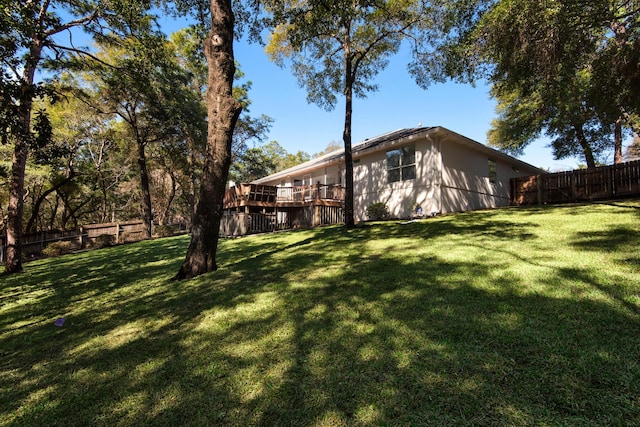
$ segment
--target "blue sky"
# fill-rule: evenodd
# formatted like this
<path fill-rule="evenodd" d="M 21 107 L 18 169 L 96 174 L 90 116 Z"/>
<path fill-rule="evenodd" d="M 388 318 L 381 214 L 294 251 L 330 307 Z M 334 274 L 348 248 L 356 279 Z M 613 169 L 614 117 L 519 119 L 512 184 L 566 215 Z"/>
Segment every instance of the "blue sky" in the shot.
<path fill-rule="evenodd" d="M 419 88 L 409 75 L 406 68 L 409 58 L 401 53 L 391 58 L 389 65 L 374 81 L 379 87 L 379 91 L 370 93 L 367 98 L 354 100 L 352 136 L 354 143 L 400 128 L 416 127 L 420 122 L 423 126 L 442 126 L 482 143 L 487 143 L 486 135 L 495 116 L 495 102 L 489 97 L 487 85 L 467 85 L 452 83 L 432 85 L 426 90 Z M 250 114 L 255 115 L 265 114 L 275 119 L 268 140 L 275 140 L 289 152 L 305 151 L 311 154 L 321 151 L 333 140 L 341 144 L 344 119 L 344 101 L 341 97 L 334 111 L 328 112 L 306 101 L 306 91 L 298 86 L 297 80 L 289 69 L 280 68 L 270 61 L 260 46 L 243 42 L 235 43 L 235 56 L 247 80 L 252 81 Z M 555 171 L 576 169 L 584 160 L 576 158 L 554 160 L 546 139 L 540 139 L 530 145 L 520 159 L 535 166 Z"/>
<path fill-rule="evenodd" d="M 487 140 L 486 135 L 495 116 L 495 102 L 489 96 L 489 87 L 481 84 L 475 86 L 452 83 L 431 85 L 427 90 L 419 89 L 407 71 L 406 66 L 410 59 L 408 54 L 402 52 L 390 59 L 388 67 L 379 74 L 373 82 L 379 86 L 379 90 L 368 94 L 367 99 L 354 99 L 352 134 L 353 144 L 396 129 L 423 126 L 442 126 L 484 144 Z M 322 151 L 332 140 L 342 145 L 342 133 L 344 121 L 344 100 L 340 97 L 335 110 L 328 112 L 313 104 L 307 103 L 305 90 L 299 86 L 296 78 L 288 68 L 281 68 L 270 62 L 262 47 L 242 40 L 234 44 L 235 56 L 247 80 L 253 82 L 249 95 L 251 101 L 250 112 L 252 116 L 267 115 L 274 120 L 267 140 L 275 140 L 289 152 L 305 151 L 311 154 Z M 585 161 L 580 158 L 554 160 L 547 139 L 543 138 L 529 145 L 520 159 L 535 166 L 554 171 L 577 169 Z M 177 30 L 186 23 L 189 19 L 173 19 L 162 15 L 160 19 L 163 31 L 170 33 Z"/>

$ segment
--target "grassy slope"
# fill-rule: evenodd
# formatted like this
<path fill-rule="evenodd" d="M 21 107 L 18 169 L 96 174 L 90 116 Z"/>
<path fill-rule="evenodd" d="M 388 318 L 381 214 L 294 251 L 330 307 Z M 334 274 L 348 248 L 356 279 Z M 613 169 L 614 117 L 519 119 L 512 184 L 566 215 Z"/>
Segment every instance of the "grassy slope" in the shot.
<path fill-rule="evenodd" d="M 447 216 L 408 224 L 393 222 L 368 225 L 349 231 L 334 227 L 253 237 L 222 242 L 219 272 L 184 283 L 169 282 L 186 252 L 187 237 L 163 239 L 30 263 L 25 274 L 0 278 L 0 425 L 266 425 L 640 425 L 640 201 L 624 201 L 611 204 L 498 210 Z M 60 315 L 68 319 L 61 329 L 52 324 Z"/>

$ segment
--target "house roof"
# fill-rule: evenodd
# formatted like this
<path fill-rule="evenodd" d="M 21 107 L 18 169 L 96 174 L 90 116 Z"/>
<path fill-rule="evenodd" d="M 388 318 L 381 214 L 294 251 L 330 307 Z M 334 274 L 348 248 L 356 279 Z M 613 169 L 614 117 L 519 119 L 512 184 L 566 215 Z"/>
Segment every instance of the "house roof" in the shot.
<path fill-rule="evenodd" d="M 476 149 L 486 151 L 496 157 L 523 165 L 536 170 L 540 173 L 545 173 L 547 172 L 501 152 L 443 127 L 437 126 L 432 127 L 423 127 L 399 129 L 371 138 L 366 139 L 357 143 L 352 146 L 352 155 L 357 158 L 361 153 L 372 151 L 379 147 L 385 147 L 405 139 L 411 139 L 415 136 L 421 134 L 425 135 L 435 133 L 440 133 L 446 135 L 453 135 L 457 136 L 456 140 L 472 146 Z M 271 181 L 294 175 L 301 171 L 308 170 L 312 170 L 324 166 L 342 161 L 344 158 L 344 147 L 306 162 L 254 181 L 253 183 L 260 184 Z"/>

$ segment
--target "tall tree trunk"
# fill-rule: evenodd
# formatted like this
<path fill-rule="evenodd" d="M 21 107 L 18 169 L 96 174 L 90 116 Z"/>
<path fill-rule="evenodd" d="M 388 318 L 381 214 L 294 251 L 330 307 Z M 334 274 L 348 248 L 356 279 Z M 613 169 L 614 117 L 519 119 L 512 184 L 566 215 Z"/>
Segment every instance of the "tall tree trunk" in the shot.
<path fill-rule="evenodd" d="M 189 177 L 189 215 L 190 213 L 189 222 L 190 226 L 194 222 L 196 206 L 196 187 L 197 189 L 196 180 L 196 166 L 197 162 L 196 149 L 196 144 L 194 139 L 190 137 L 188 142 L 189 144 L 189 155 L 188 159 Z"/>
<path fill-rule="evenodd" d="M 204 50 L 208 65 L 208 85 L 207 92 L 208 130 L 206 154 L 199 197 L 191 231 L 191 241 L 187 251 L 186 258 L 174 279 L 179 280 L 217 270 L 216 255 L 220 224 L 223 210 L 223 201 L 231 159 L 231 147 L 233 131 L 241 111 L 241 104 L 233 97 L 232 88 L 235 69 L 233 50 L 234 18 L 230 0 L 211 0 L 210 4 L 212 24 L 210 33 L 204 43 Z"/>
<path fill-rule="evenodd" d="M 351 127 L 352 129 L 352 88 L 350 85 L 347 89 L 345 113 L 345 119 L 343 135 L 345 166 L 345 205 L 344 209 L 345 227 L 350 228 L 355 226 L 354 211 L 354 186 L 353 169 L 352 146 Z"/>
<path fill-rule="evenodd" d="M 143 219 L 145 227 L 145 238 L 151 238 L 153 217 L 151 198 L 150 190 L 149 177 L 146 162 L 145 143 L 138 138 L 137 137 L 138 161 L 139 171 L 141 183 L 142 198 L 141 202 L 143 214 Z"/>
<path fill-rule="evenodd" d="M 20 135 L 15 138 L 15 144 L 12 162 L 12 177 L 10 187 L 8 210 L 6 245 L 6 256 L 5 273 L 14 273 L 22 271 L 22 259 L 21 243 L 23 231 L 24 189 L 24 185 L 27 155 L 27 135 Z M 30 123 L 30 111 L 26 111 L 24 116 L 20 119 L 25 123 Z"/>
<path fill-rule="evenodd" d="M 587 168 L 591 169 L 596 167 L 595 160 L 592 149 L 584 133 L 583 129 L 581 125 L 574 125 L 574 129 L 575 129 L 578 142 L 582 149 L 587 164 Z"/>
<path fill-rule="evenodd" d="M 57 191 L 54 200 L 53 206 L 51 207 L 51 211 L 48 225 L 50 230 L 51 229 L 56 229 L 55 224 L 60 203 L 61 199 L 61 198 Z"/>
<path fill-rule="evenodd" d="M 622 116 L 616 120 L 615 124 L 614 133 L 614 164 L 619 164 L 623 162 L 622 143 Z"/>
<path fill-rule="evenodd" d="M 343 135 L 345 166 L 345 200 L 344 209 L 345 227 L 350 228 L 355 227 L 354 212 L 354 186 L 353 169 L 352 146 L 352 133 L 353 87 L 354 77 L 353 66 L 350 49 L 350 40 L 348 34 L 344 44 L 345 56 L 345 117 Z"/>
<path fill-rule="evenodd" d="M 108 197 L 106 181 L 104 175 L 101 170 L 98 170 L 100 182 L 101 198 L 100 219 L 102 223 L 107 222 L 109 214 L 108 209 Z"/>
<path fill-rule="evenodd" d="M 28 143 L 31 137 L 31 120 L 33 100 L 33 84 L 36 69 L 41 57 L 42 43 L 39 39 L 34 39 L 27 58 L 22 76 L 21 89 L 21 97 L 18 108 L 19 120 L 19 129 L 16 135 L 12 164 L 12 175 L 9 192 L 5 273 L 11 274 L 22 271 L 22 258 L 21 243 L 23 231 L 24 191 L 25 174 L 28 152 Z"/>

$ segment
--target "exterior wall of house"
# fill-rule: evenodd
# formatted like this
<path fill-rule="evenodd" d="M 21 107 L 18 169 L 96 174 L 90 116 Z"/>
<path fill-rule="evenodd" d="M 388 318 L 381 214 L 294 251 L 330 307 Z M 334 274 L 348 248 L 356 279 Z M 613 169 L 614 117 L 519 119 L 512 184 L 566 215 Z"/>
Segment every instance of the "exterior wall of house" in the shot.
<path fill-rule="evenodd" d="M 407 218 L 415 214 L 415 205 L 420 206 L 424 215 L 490 208 L 509 205 L 510 178 L 539 174 L 540 170 L 491 150 L 476 142 L 443 128 L 433 128 L 396 140 L 388 140 L 356 154 L 354 160 L 354 214 L 356 222 L 367 220 L 366 208 L 376 202 L 386 203 L 393 218 Z M 311 166 L 306 171 L 296 170 L 285 177 L 261 180 L 261 184 L 291 186 L 305 184 L 345 184 L 343 162 L 321 166 Z M 413 144 L 415 151 L 415 178 L 402 181 L 388 182 L 387 151 Z M 491 182 L 489 175 L 489 159 L 495 161 L 495 181 Z"/>
<path fill-rule="evenodd" d="M 413 140 L 362 156 L 354 166 L 354 212 L 356 221 L 362 221 L 367 219 L 366 212 L 367 207 L 377 202 L 386 203 L 392 217 L 406 218 L 411 216 L 413 206 L 417 203 L 425 214 L 437 211 L 436 209 L 439 192 L 439 177 L 440 159 L 436 149 L 438 142 L 425 138 Z M 387 151 L 393 149 L 400 148 L 408 145 L 413 145 L 415 149 L 415 156 L 416 178 L 411 180 L 392 182 L 388 183 L 387 158 Z"/>
<path fill-rule="evenodd" d="M 503 179 L 497 179 L 495 183 L 490 182 L 489 175 L 489 158 L 496 160 L 485 152 L 468 148 L 449 140 L 441 142 L 442 168 L 442 182 L 441 209 L 442 213 L 480 209 L 508 205 L 509 201 L 509 183 Z M 504 177 L 505 164 L 501 162 L 496 162 L 496 177 L 501 175 Z"/>
<path fill-rule="evenodd" d="M 512 177 L 526 176 L 536 172 L 532 170 L 520 171 L 520 167 L 514 162 L 508 162 L 492 153 L 449 140 L 442 140 L 441 145 L 442 166 L 441 207 L 441 213 L 491 208 L 509 205 L 509 182 Z M 489 163 L 490 159 L 495 165 L 495 182 L 490 181 Z"/>
<path fill-rule="evenodd" d="M 414 208 L 416 204 L 420 206 L 424 215 L 491 208 L 509 205 L 509 181 L 512 177 L 529 175 L 537 173 L 534 169 L 519 171 L 521 167 L 489 152 L 478 148 L 468 142 L 455 140 L 456 136 L 443 137 L 436 135 L 422 138 L 389 148 L 397 148 L 414 143 L 416 160 L 416 178 L 411 180 L 387 183 L 386 149 L 362 156 L 354 167 L 354 200 L 356 222 L 366 220 L 366 208 L 375 202 L 385 202 L 389 208 L 392 217 L 407 218 L 415 214 Z M 495 162 L 495 182 L 489 182 L 489 158 Z"/>

